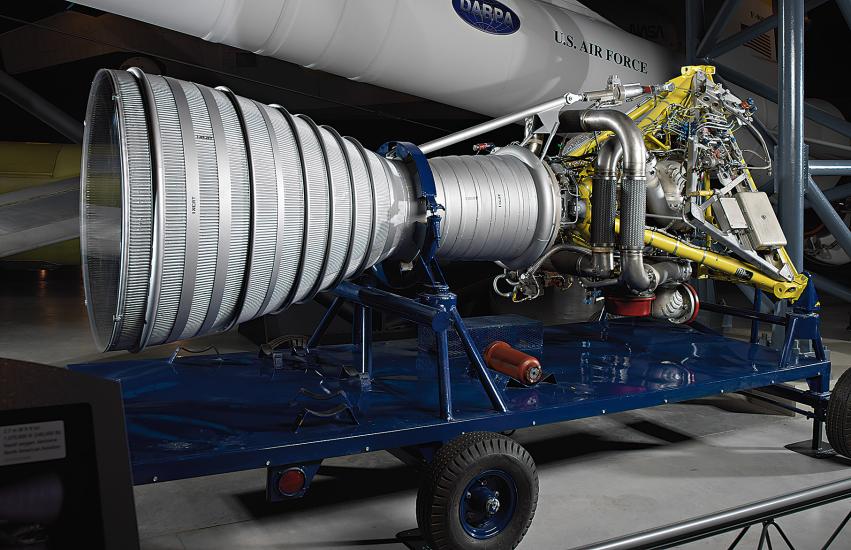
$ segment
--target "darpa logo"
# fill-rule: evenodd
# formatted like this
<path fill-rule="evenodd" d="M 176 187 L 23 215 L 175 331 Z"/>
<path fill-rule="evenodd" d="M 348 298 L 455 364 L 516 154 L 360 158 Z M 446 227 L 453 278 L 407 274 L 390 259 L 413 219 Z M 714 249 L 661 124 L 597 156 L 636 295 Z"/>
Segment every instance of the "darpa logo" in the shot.
<path fill-rule="evenodd" d="M 495 0 L 452 0 L 454 9 L 463 20 L 472 26 L 488 33 L 502 35 L 507 35 L 516 32 L 520 26 L 519 16 L 507 6 Z"/>

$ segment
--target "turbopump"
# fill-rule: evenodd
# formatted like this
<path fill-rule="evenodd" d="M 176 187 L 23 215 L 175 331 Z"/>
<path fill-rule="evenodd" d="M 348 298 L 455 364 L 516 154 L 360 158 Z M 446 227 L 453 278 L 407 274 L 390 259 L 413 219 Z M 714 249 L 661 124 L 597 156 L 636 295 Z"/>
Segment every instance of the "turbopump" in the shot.
<path fill-rule="evenodd" d="M 135 349 L 215 332 L 310 299 L 386 260 L 410 261 L 423 251 L 423 228 L 439 217 L 437 260 L 495 261 L 505 270 L 493 283 L 496 292 L 516 302 L 540 298 L 548 287 L 582 286 L 589 300 L 604 299 L 608 314 L 648 316 L 679 323 L 693 321 L 698 309 L 697 293 L 686 282 L 694 275 L 751 285 L 780 298 L 797 299 L 806 284 L 783 250 L 785 239 L 765 194 L 757 191 L 749 172 L 770 167 L 748 165 L 733 133 L 742 127 L 753 131 L 751 106 L 711 80 L 711 67 L 684 67 L 682 75 L 662 85 L 623 84 L 613 75 L 604 89 L 563 96 L 417 147 L 419 164 L 366 150 L 356 140 L 277 105 L 265 105 L 230 92 L 140 71 L 101 70 L 95 77 L 88 104 L 82 172 L 81 237 L 86 295 L 93 332 L 102 350 Z M 517 122 L 526 124 L 523 139 L 501 148 L 480 143 L 471 156 L 424 157 L 440 149 Z M 433 196 L 422 194 L 423 169 L 434 182 Z M 629 102 L 637 103 L 627 114 L 615 108 Z"/>

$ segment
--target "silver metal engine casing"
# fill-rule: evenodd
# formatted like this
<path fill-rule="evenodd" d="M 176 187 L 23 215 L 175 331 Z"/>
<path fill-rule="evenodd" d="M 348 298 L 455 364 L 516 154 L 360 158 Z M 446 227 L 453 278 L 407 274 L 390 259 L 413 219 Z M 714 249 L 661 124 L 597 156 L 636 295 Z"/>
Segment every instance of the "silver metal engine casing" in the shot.
<path fill-rule="evenodd" d="M 527 149 L 517 146 L 508 146 L 491 155 L 440 157 L 429 161 L 435 180 L 438 202 L 444 205 L 446 209 L 441 226 L 441 245 L 438 251 L 438 259 L 452 259 L 498 261 L 509 269 L 528 267 L 551 246 L 556 236 L 561 216 L 561 198 L 556 179 L 545 165 Z"/>
<path fill-rule="evenodd" d="M 387 258 L 411 259 L 416 253 L 415 227 L 425 216 L 425 205 L 418 198 L 409 166 L 366 150 L 355 140 L 276 105 L 265 105 L 219 89 L 133 70 L 125 71 L 102 70 L 96 75 L 88 105 L 81 179 L 81 235 L 86 295 L 93 334 L 103 351 L 140 348 L 219 331 L 309 299 Z M 490 156 L 430 158 L 440 200 L 444 206 L 439 259 L 496 261 L 515 268 L 531 265 L 553 242 L 560 218 L 558 189 L 550 170 L 527 150 L 511 145 Z"/>

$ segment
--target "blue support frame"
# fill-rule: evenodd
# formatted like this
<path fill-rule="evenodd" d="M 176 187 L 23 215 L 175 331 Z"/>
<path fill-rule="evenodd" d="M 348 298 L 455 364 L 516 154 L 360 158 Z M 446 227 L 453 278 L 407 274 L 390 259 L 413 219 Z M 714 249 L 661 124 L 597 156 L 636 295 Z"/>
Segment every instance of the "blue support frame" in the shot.
<path fill-rule="evenodd" d="M 617 320 L 548 328 L 542 361 L 560 382 L 519 389 L 502 385 L 496 390 L 507 405 L 506 413 L 497 412 L 482 392 L 480 382 L 466 375 L 467 358 L 450 360 L 452 419 L 437 418 L 435 407 L 445 410 L 434 394 L 437 358 L 417 356 L 415 343 L 401 341 L 376 343 L 375 378 L 370 391 L 362 391 L 357 384 L 318 375 L 293 358 L 284 369 L 273 370 L 268 361 L 251 354 L 183 358 L 168 366 L 164 360 L 132 361 L 72 366 L 78 370 L 122 380 L 135 484 L 142 484 L 267 466 L 302 465 L 333 457 L 384 449 L 430 447 L 471 431 L 494 432 L 602 415 L 806 379 L 816 391 L 823 391 L 831 369 L 828 362 L 808 358 L 786 367 L 778 367 L 779 353 L 765 347 L 730 340 L 702 328 L 668 326 L 644 320 Z M 356 425 L 344 413 L 335 418 L 307 418 L 296 433 L 291 427 L 295 413 L 313 400 L 297 390 L 304 388 L 317 392 L 339 387 L 345 394 L 329 393 L 328 403 L 350 402 L 360 421 Z M 351 346 L 328 346 L 314 351 L 318 367 L 343 364 L 354 351 Z"/>
<path fill-rule="evenodd" d="M 541 362 L 558 382 L 527 387 L 508 384 L 507 377 L 488 371 L 457 310 L 454 295 L 444 287 L 413 300 L 370 287 L 343 282 L 336 295 L 365 309 L 384 308 L 430 329 L 437 335 L 437 354 L 421 350 L 410 340 L 383 342 L 356 339 L 353 345 L 325 346 L 284 357 L 282 366 L 267 358 L 245 353 L 225 355 L 74 365 L 68 368 L 122 381 L 135 483 L 140 484 L 268 466 L 270 488 L 285 467 L 300 467 L 309 478 L 323 459 L 385 448 L 425 462 L 438 445 L 468 431 L 497 432 L 660 405 L 723 393 L 759 388 L 775 396 L 813 406 L 813 449 L 819 452 L 831 370 L 819 338 L 816 289 L 810 287 L 786 319 L 757 312 L 734 310 L 734 314 L 787 325 L 787 339 L 813 338 L 816 356 L 791 356 L 754 343 L 732 340 L 697 324 L 691 327 L 630 318 L 546 328 Z M 340 365 L 361 360 L 366 349 L 373 367 L 368 387 L 340 374 Z M 456 330 L 468 357 L 449 357 L 447 331 Z M 806 379 L 810 390 L 798 390 L 783 384 Z M 311 406 L 322 403 L 333 408 L 308 415 Z"/>
<path fill-rule="evenodd" d="M 451 328 L 457 333 L 494 410 L 504 414 L 507 408 L 495 384 L 456 307 L 458 297 L 450 292 L 436 259 L 437 251 L 440 245 L 440 211 L 445 208 L 437 202 L 437 193 L 433 174 L 425 154 L 411 142 L 387 142 L 378 149 L 379 154 L 396 158 L 406 163 L 411 169 L 418 197 L 425 202 L 428 214 L 420 243 L 419 259 L 429 281 L 431 291 L 420 294 L 418 302 L 365 286 L 358 286 L 352 283 L 344 283 L 335 290 L 337 296 L 308 340 L 308 351 L 316 346 L 330 325 L 343 300 L 355 303 L 355 322 L 353 326 L 353 340 L 359 352 L 360 375 L 362 387 L 369 388 L 372 378 L 372 307 L 389 309 L 416 323 L 431 328 L 435 332 L 438 361 L 438 385 L 440 417 L 446 421 L 453 421 L 452 387 L 450 378 L 448 332 Z"/>

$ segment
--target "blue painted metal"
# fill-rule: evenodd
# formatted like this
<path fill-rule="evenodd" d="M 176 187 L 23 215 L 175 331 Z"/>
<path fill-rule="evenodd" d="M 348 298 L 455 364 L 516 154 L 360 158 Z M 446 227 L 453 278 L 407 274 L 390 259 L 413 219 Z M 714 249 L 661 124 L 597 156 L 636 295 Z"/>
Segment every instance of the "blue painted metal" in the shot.
<path fill-rule="evenodd" d="M 543 350 L 543 325 L 541 321 L 514 314 L 503 314 L 499 315 L 464 317 L 464 325 L 474 342 L 474 346 L 482 353 L 489 344 L 497 340 L 503 341 L 516 349 L 534 356 L 540 355 Z M 434 332 L 425 327 L 420 327 L 418 334 L 418 348 L 425 352 L 434 352 L 436 348 L 434 341 Z M 448 334 L 449 340 L 449 357 L 465 357 L 467 353 L 459 336 L 453 331 Z"/>
<path fill-rule="evenodd" d="M 786 315 L 785 337 L 781 353 L 781 365 L 786 364 L 792 360 L 793 347 L 795 342 L 802 339 L 811 341 L 816 358 L 820 360 L 826 360 L 826 354 L 820 333 L 820 318 L 818 314 L 820 307 L 819 299 L 816 290 L 814 280 L 808 272 L 803 273 L 808 276 L 808 284 L 799 298 L 793 305 L 790 313 Z"/>
<path fill-rule="evenodd" d="M 511 523 L 516 507 L 518 496 L 516 484 L 511 476 L 507 472 L 497 469 L 489 469 L 476 476 L 469 482 L 460 496 L 459 517 L 462 528 L 472 537 L 479 540 L 489 539 L 499 534 Z"/>
<path fill-rule="evenodd" d="M 448 421 L 453 420 L 453 410 L 451 390 L 451 375 L 448 351 L 448 344 L 447 331 L 443 330 L 436 335 L 437 341 L 438 377 L 438 384 L 440 404 L 441 418 Z"/>
<path fill-rule="evenodd" d="M 437 359 L 433 354 L 418 353 L 416 339 L 373 343 L 374 376 L 371 391 L 364 391 L 356 380 L 339 377 L 340 367 L 358 362 L 356 345 L 320 346 L 307 356 L 287 356 L 282 369 L 253 353 L 183 357 L 169 365 L 164 358 L 74 365 L 69 368 L 121 381 L 135 483 L 140 484 L 261 467 L 267 464 L 301 464 L 373 450 L 418 446 L 449 440 L 469 431 L 501 431 L 611 413 L 805 379 L 814 391 L 826 392 L 831 364 L 823 359 L 801 357 L 796 363 L 780 367 L 780 353 L 767 347 L 726 338 L 700 326 L 681 326 L 644 319 L 620 319 L 611 321 L 547 327 L 541 363 L 558 381 L 526 388 L 511 388 L 501 384 L 494 389 L 507 406 L 507 413 L 496 413 L 479 380 L 469 376 L 469 358 L 449 359 L 453 421 L 438 418 Z M 325 395 L 343 389 L 360 422 L 357 426 L 343 414 L 333 419 L 307 418 L 298 433 L 291 431 L 296 415 L 313 401 L 301 389 Z"/>
<path fill-rule="evenodd" d="M 480 381 L 492 403 L 495 410 L 502 413 L 506 412 L 508 408 L 503 398 L 495 386 L 492 378 L 483 358 L 466 327 L 460 314 L 457 309 L 453 307 L 450 312 L 457 333 L 461 339 L 467 353 L 468 358 Z"/>
<path fill-rule="evenodd" d="M 441 416 L 445 420 L 449 421 L 453 419 L 452 397 L 450 371 L 448 329 L 435 332 L 438 375 L 438 386 Z M 457 296 L 449 291 L 448 286 L 432 282 L 432 292 L 421 293 L 419 297 L 420 301 L 432 307 L 445 311 L 454 311 L 457 304 Z"/>
<path fill-rule="evenodd" d="M 803 274 L 808 277 L 808 282 L 803 292 L 793 306 L 793 311 L 805 314 L 816 314 L 820 309 L 820 301 L 816 289 L 813 277 L 811 273 L 804 271 Z"/>
<path fill-rule="evenodd" d="M 412 172 L 416 187 L 418 197 L 424 199 L 429 213 L 421 236 L 420 259 L 427 274 L 433 285 L 439 282 L 444 282 L 440 268 L 434 260 L 440 244 L 440 230 L 441 216 L 437 213 L 441 210 L 445 210 L 444 206 L 437 202 L 437 193 L 432 170 L 425 154 L 415 144 L 408 142 L 387 142 L 380 147 L 378 151 L 382 156 L 392 155 L 408 164 L 412 164 L 414 168 Z M 440 275 L 439 279 L 434 276 L 435 271 Z"/>
<path fill-rule="evenodd" d="M 333 290 L 335 295 L 353 303 L 385 310 L 398 315 L 412 322 L 430 327 L 436 332 L 448 328 L 452 320 L 447 311 L 431 306 L 375 288 L 361 286 L 348 282 L 344 282 Z"/>
<path fill-rule="evenodd" d="M 750 343 L 758 343 L 759 339 L 759 319 L 755 317 L 752 321 L 751 326 Z M 762 291 L 758 288 L 754 288 L 753 301 L 753 308 L 755 312 L 761 312 Z"/>
<path fill-rule="evenodd" d="M 341 298 L 335 297 L 330 306 L 327 308 L 325 313 L 306 344 L 306 348 L 309 350 L 318 345 L 321 339 L 327 331 L 344 302 Z"/>
<path fill-rule="evenodd" d="M 428 209 L 433 212 L 440 210 L 445 210 L 443 206 L 437 203 L 436 198 L 436 187 L 431 169 L 426 156 L 422 152 L 417 145 L 409 142 L 387 142 L 378 149 L 378 153 L 384 156 L 391 154 L 406 163 L 413 162 L 415 169 L 414 173 L 417 192 L 420 197 L 426 199 Z"/>
<path fill-rule="evenodd" d="M 505 405 L 495 388 L 480 353 L 469 334 L 460 315 L 456 310 L 456 296 L 449 292 L 445 284 L 432 282 L 432 292 L 420 294 L 420 300 L 416 301 L 374 288 L 359 286 L 352 283 L 343 283 L 334 290 L 337 296 L 365 307 L 377 307 L 397 314 L 420 325 L 428 327 L 438 335 L 444 334 L 438 338 L 438 356 L 448 355 L 448 339 L 445 332 L 451 328 L 457 332 L 495 410 L 505 412 Z M 446 404 L 451 402 L 451 387 L 447 384 L 439 387 L 442 416 L 446 421 L 452 418 L 451 410 Z M 354 334 L 356 342 L 363 338 L 362 332 L 355 329 Z M 359 349 L 366 349 L 365 344 Z"/>

